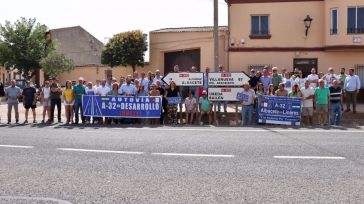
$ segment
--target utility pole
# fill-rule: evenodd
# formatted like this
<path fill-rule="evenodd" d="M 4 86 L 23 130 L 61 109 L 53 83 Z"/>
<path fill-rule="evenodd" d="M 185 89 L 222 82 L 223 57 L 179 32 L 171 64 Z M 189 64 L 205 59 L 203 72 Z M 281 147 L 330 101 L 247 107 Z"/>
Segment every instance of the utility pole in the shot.
<path fill-rule="evenodd" d="M 215 72 L 217 72 L 220 70 L 218 69 L 219 63 L 219 36 L 218 17 L 218 0 L 214 0 L 214 64 Z"/>
<path fill-rule="evenodd" d="M 215 72 L 218 72 L 219 70 L 219 41 L 218 37 L 219 39 L 218 33 L 219 35 L 218 20 L 218 0 L 214 0 L 214 64 Z M 216 111 L 216 102 L 213 103 L 214 111 L 214 117 L 215 125 L 218 126 L 218 121 Z"/>

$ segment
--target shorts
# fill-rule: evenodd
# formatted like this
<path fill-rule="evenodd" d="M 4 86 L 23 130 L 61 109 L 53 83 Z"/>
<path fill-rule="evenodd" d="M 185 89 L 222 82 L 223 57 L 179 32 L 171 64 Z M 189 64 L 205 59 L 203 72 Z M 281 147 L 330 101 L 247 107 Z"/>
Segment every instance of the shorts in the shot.
<path fill-rule="evenodd" d="M 313 107 L 303 107 L 302 110 L 302 116 L 313 116 L 313 111 L 314 113 Z"/>
<path fill-rule="evenodd" d="M 70 102 L 66 102 L 68 101 L 64 100 L 64 105 L 67 106 L 73 106 L 74 105 L 74 101 Z"/>
<path fill-rule="evenodd" d="M 186 110 L 186 113 L 195 113 L 197 111 L 194 109 L 190 110 Z"/>
<path fill-rule="evenodd" d="M 24 108 L 27 110 L 31 108 L 31 109 L 35 109 L 36 107 L 36 105 L 30 104 L 24 104 Z"/>
<path fill-rule="evenodd" d="M 328 105 L 318 104 L 316 106 L 316 112 L 319 113 L 326 112 L 327 114 L 328 110 Z"/>
<path fill-rule="evenodd" d="M 43 103 L 43 107 L 46 108 L 51 106 L 51 100 L 49 99 L 44 99 Z"/>

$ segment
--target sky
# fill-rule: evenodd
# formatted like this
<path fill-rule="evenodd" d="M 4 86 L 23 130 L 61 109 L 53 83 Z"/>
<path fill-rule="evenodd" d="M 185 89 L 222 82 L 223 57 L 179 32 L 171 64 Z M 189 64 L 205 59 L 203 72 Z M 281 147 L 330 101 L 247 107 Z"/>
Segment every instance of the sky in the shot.
<path fill-rule="evenodd" d="M 101 1 L 93 0 L 1 0 L 0 23 L 4 24 L 6 20 L 13 22 L 21 17 L 32 18 L 36 18 L 39 23 L 47 25 L 50 29 L 75 26 L 80 25 L 102 42 L 105 42 L 116 33 L 132 30 L 139 29 L 145 33 L 149 33 L 149 31 L 164 28 L 176 27 L 213 26 L 213 0 L 105 0 Z M 224 0 L 219 0 L 219 25 L 227 25 L 227 7 Z"/>

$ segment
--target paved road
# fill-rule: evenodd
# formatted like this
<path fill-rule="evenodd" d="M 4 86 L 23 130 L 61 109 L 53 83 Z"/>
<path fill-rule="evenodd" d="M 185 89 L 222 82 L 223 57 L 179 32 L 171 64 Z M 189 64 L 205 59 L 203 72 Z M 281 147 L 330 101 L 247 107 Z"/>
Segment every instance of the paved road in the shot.
<path fill-rule="evenodd" d="M 34 127 L 26 126 L 0 126 L 0 203 L 57 203 L 61 204 L 80 203 L 359 203 L 364 203 L 364 130 L 358 129 L 336 130 L 272 129 L 212 128 L 191 127 L 187 128 L 89 128 L 69 127 L 63 126 L 45 127 L 39 126 Z"/>

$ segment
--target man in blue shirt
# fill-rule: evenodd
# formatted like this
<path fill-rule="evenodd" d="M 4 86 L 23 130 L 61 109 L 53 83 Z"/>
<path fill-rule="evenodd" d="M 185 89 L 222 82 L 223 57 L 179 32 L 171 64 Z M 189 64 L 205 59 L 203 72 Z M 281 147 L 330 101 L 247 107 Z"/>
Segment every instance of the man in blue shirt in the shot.
<path fill-rule="evenodd" d="M 263 85 L 264 86 L 264 90 L 267 91 L 269 87 L 270 84 L 272 84 L 272 78 L 273 77 L 269 76 L 269 73 L 267 69 L 265 67 L 263 70 L 263 76 L 260 77 L 260 81 Z"/>
<path fill-rule="evenodd" d="M 19 104 L 18 98 L 20 97 L 21 93 L 21 92 L 20 88 L 16 86 L 16 81 L 14 80 L 11 81 L 11 86 L 6 89 L 5 91 L 5 95 L 7 99 L 8 109 L 8 124 L 12 123 L 11 122 L 11 116 L 12 108 L 14 107 L 16 123 L 20 122 L 19 121 L 18 103 Z"/>
<path fill-rule="evenodd" d="M 356 75 L 354 75 L 354 69 L 350 69 L 349 71 L 349 75 L 346 78 L 344 84 L 344 91 L 347 109 L 346 108 L 346 112 L 350 112 L 350 105 L 352 102 L 353 106 L 353 111 L 354 115 L 356 112 L 357 94 L 358 94 L 361 87 L 361 85 L 359 77 Z"/>

